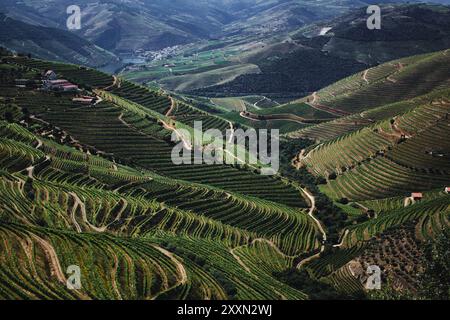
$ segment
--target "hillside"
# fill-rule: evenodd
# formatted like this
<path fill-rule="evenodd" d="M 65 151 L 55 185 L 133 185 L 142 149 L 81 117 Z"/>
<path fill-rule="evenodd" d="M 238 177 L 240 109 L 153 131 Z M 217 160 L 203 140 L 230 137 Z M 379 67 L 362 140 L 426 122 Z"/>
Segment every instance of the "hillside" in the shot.
<path fill-rule="evenodd" d="M 450 69 L 450 59 L 447 50 L 430 54 L 415 56 L 393 61 L 347 78 L 321 90 L 291 106 L 291 109 L 302 102 L 311 108 L 332 112 L 337 116 L 341 113 L 338 119 L 312 126 L 289 134 L 291 138 L 303 138 L 314 140 L 317 146 L 301 154 L 296 161 L 299 167 L 304 166 L 315 175 L 326 178 L 328 183 L 323 190 L 335 199 L 366 200 L 411 194 L 414 190 L 423 191 L 445 186 L 450 180 L 448 173 L 448 149 L 445 137 L 448 133 L 449 97 L 448 92 Z M 289 105 L 277 107 L 282 110 L 288 110 Z"/>
<path fill-rule="evenodd" d="M 389 62 L 353 75 L 335 83 L 297 101 L 275 108 L 269 109 L 268 112 L 282 112 L 279 110 L 289 110 L 300 104 L 307 104 L 309 108 L 333 114 L 339 118 L 333 121 L 289 133 L 291 137 L 300 137 L 304 136 L 317 141 L 326 141 L 337 137 L 342 134 L 362 128 L 368 124 L 393 117 L 414 107 L 420 101 L 427 100 L 423 96 L 435 90 L 447 88 L 450 80 L 450 57 L 448 49 L 439 52 L 405 58 Z"/>
<path fill-rule="evenodd" d="M 287 0 L 266 1 L 256 0 L 200 1 L 188 0 L 168 1 L 164 0 L 144 1 L 123 1 L 119 0 L 95 2 L 82 0 L 76 4 L 82 9 L 83 28 L 77 34 L 97 45 L 116 54 L 131 54 L 138 49 L 149 50 L 159 50 L 164 48 L 196 41 L 202 39 L 215 39 L 223 37 L 227 38 L 236 35 L 243 37 L 259 35 L 260 36 L 294 30 L 307 24 L 339 16 L 350 9 L 366 5 L 371 1 L 301 0 Z M 0 11 L 17 20 L 35 25 L 65 29 L 67 15 L 66 8 L 74 3 L 68 0 L 23 1 L 13 0 L 3 0 L 0 4 Z"/>
<path fill-rule="evenodd" d="M 6 17 L 5 15 L 0 13 L 0 46 L 2 46 L 20 53 L 29 53 L 34 56 L 49 60 L 62 61 L 94 67 L 99 67 L 116 66 L 112 68 L 120 68 L 120 63 L 117 57 L 113 54 L 105 50 L 70 32 L 54 28 L 41 27 L 32 25 Z"/>
<path fill-rule="evenodd" d="M 376 65 L 403 57 L 446 49 L 450 46 L 449 20 L 450 10 L 447 5 L 409 4 L 407 5 L 382 5 L 383 19 L 383 26 L 381 30 L 372 31 L 367 29 L 366 24 L 367 17 L 366 8 L 356 9 L 337 18 L 308 25 L 284 37 L 266 39 L 255 50 L 240 57 L 242 62 L 254 64 L 260 68 L 261 73 L 240 75 L 234 80 L 224 84 L 210 86 L 189 92 L 193 94 L 214 97 L 252 95 L 264 95 L 270 98 L 280 99 L 305 96 L 350 75 Z M 320 34 L 324 30 L 328 31 L 324 34 Z"/>
<path fill-rule="evenodd" d="M 191 128 L 194 120 L 202 120 L 207 128 L 228 129 L 231 123 L 173 97 L 88 68 L 14 56 L 1 50 L 0 85 L 0 238 L 0 299 L 302 299 L 331 297 L 350 298 L 371 296 L 363 287 L 365 278 L 357 276 L 367 263 L 378 263 L 387 279 L 397 279 L 398 283 L 389 287 L 418 294 L 420 272 L 425 270 L 428 262 L 425 253 L 428 241 L 435 241 L 449 225 L 450 198 L 442 189 L 450 184 L 447 137 L 449 133 L 450 93 L 441 82 L 426 80 L 428 92 L 411 99 L 406 95 L 394 95 L 396 110 L 388 103 L 368 112 L 378 112 L 380 118 L 351 133 L 345 133 L 318 145 L 302 140 L 284 138 L 282 148 L 283 166 L 281 175 L 271 177 L 259 175 L 258 168 L 235 165 L 174 165 L 170 157 L 173 146 L 169 135 L 178 128 Z M 82 88 L 79 94 L 36 90 L 42 71 L 48 68 Z M 67 266 L 79 265 L 83 276 L 83 289 L 72 291 L 65 286 Z M 446 51 L 408 59 L 416 71 L 422 63 L 446 63 Z M 324 115 L 311 112 L 307 104 L 300 102 L 287 111 L 310 117 Z M 441 75 L 427 65 L 421 77 L 432 80 Z M 96 97 L 87 106 L 72 98 L 81 94 Z M 423 191 L 423 201 L 408 199 L 409 193 Z M 298 171 L 289 163 L 302 144 L 306 149 L 292 161 Z M 15 79 L 30 79 L 25 86 L 15 86 Z M 308 273 L 306 284 L 298 281 L 306 269 Z M 247 96 L 248 103 L 263 101 Z M 410 81 L 401 87 L 416 85 Z M 379 110 L 389 110 L 383 117 Z M 381 256 L 389 248 L 389 254 Z"/>
<path fill-rule="evenodd" d="M 447 91 L 434 93 L 426 97 L 409 111 L 390 120 L 381 121 L 349 134 L 342 135 L 336 139 L 322 144 L 301 161 L 316 174 L 329 178 L 333 173 L 338 175 L 337 179 L 330 179 L 327 189 L 334 199 L 346 198 L 354 200 L 362 200 L 391 197 L 397 195 L 407 195 L 415 191 L 424 191 L 445 186 L 450 182 L 449 169 L 449 157 L 447 153 L 450 149 L 445 138 L 449 131 L 448 115 L 450 114 L 450 107 Z M 341 155 L 338 159 L 333 156 L 333 150 L 338 150 Z"/>
<path fill-rule="evenodd" d="M 323 252 L 301 266 L 323 281 L 334 285 L 346 294 L 356 294 L 367 281 L 366 266 L 375 265 L 381 267 L 383 288 L 381 293 L 375 292 L 371 297 L 377 299 L 390 299 L 419 297 L 422 293 L 422 274 L 429 264 L 429 251 L 436 247 L 433 243 L 438 238 L 443 239 L 443 251 L 448 253 L 448 232 L 450 224 L 450 198 L 446 189 L 450 182 L 450 146 L 447 138 L 450 133 L 450 92 L 448 88 L 450 62 L 446 51 L 404 58 L 357 74 L 330 86 L 301 101 L 291 105 L 291 109 L 303 102 L 319 109 L 353 113 L 334 120 L 309 127 L 288 135 L 291 142 L 309 140 L 307 147 L 299 151 L 292 161 L 298 175 L 313 174 L 318 190 L 331 198 L 338 207 L 345 211 L 353 222 L 340 229 L 338 243 L 325 248 Z M 278 108 L 288 111 L 287 105 Z"/>
<path fill-rule="evenodd" d="M 250 96 L 219 98 L 196 98 L 200 105 L 208 104 L 217 109 L 216 114 L 233 122 L 256 128 L 262 127 L 279 128 L 280 132 L 294 138 L 306 138 L 319 142 L 323 142 L 362 128 L 377 121 L 393 117 L 412 108 L 415 98 L 423 100 L 425 95 L 433 91 L 445 88 L 449 85 L 450 63 L 448 50 L 404 58 L 385 63 L 354 74 L 300 99 L 283 104 L 278 103 L 265 96 Z"/>
<path fill-rule="evenodd" d="M 360 9 L 338 18 L 333 21 L 318 25 L 317 28 L 327 27 L 331 28 L 326 35 L 331 38 L 322 49 L 330 54 L 354 59 L 372 65 L 402 57 L 414 55 L 445 49 L 450 46 L 450 33 L 449 29 L 450 9 L 448 5 L 420 4 L 416 5 L 387 5 L 382 7 L 382 28 L 373 32 L 366 28 L 366 10 Z M 297 36 L 311 32 L 308 27 L 304 32 L 300 31 Z"/>
<path fill-rule="evenodd" d="M 176 3 L 163 1 L 105 1 L 95 2 L 84 0 L 76 4 L 82 8 L 82 27 L 77 34 L 107 50 L 117 53 L 129 54 L 138 49 L 151 50 L 156 50 L 175 45 L 198 40 L 220 30 L 222 24 L 230 20 L 230 15 L 213 7 L 200 5 L 193 1 L 176 1 Z M 74 3 L 67 0 L 61 1 L 27 2 L 8 0 L 0 3 L 0 9 L 13 18 L 29 23 L 44 26 L 65 29 L 67 16 L 65 13 L 67 7 Z"/>
<path fill-rule="evenodd" d="M 172 106 L 170 97 L 90 69 L 11 56 L 4 58 L 0 71 L 1 76 L 0 165 L 0 234 L 1 240 L 0 298 L 69 299 L 227 299 L 304 299 L 306 294 L 279 281 L 272 274 L 294 266 L 295 257 L 318 247 L 317 225 L 307 214 L 307 197 L 297 184 L 282 177 L 265 177 L 245 167 L 218 165 L 175 166 L 169 158 L 173 145 L 170 139 L 169 110 L 179 126 L 198 118 L 216 128 L 221 120 L 179 102 Z M 64 94 L 37 90 L 31 85 L 25 88 L 14 86 L 14 78 L 38 79 L 42 70 L 51 69 L 83 88 L 85 93 L 97 97 L 97 102 L 87 106 L 73 100 L 74 94 Z M 67 267 L 75 263 L 81 267 L 85 283 L 82 290 L 71 291 L 64 287 Z M 264 266 L 259 260 L 266 257 Z"/>

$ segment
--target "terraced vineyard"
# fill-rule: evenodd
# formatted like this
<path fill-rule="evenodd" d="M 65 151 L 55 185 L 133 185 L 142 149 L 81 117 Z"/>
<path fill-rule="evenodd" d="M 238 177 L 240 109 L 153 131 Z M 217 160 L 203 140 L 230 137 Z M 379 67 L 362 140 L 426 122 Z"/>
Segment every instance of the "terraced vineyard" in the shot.
<path fill-rule="evenodd" d="M 60 63 L 31 59 L 23 57 L 17 57 L 13 58 L 8 58 L 7 61 L 18 65 L 27 67 L 34 70 L 42 72 L 42 71 L 53 70 L 68 80 L 83 86 L 87 86 L 91 88 L 104 88 L 112 85 L 114 80 L 112 76 L 103 73 L 96 70 L 75 65 L 71 65 Z"/>
<path fill-rule="evenodd" d="M 146 88 L 142 87 L 130 82 L 121 80 L 114 86 L 108 89 L 109 91 L 118 96 L 126 99 L 130 101 L 141 105 L 149 109 L 168 116 L 172 119 L 176 120 L 182 123 L 193 127 L 195 121 L 202 121 L 205 130 L 212 129 L 217 129 L 224 131 L 230 127 L 230 124 L 226 121 L 222 119 L 211 115 L 181 102 L 171 103 L 172 99 L 150 91 Z"/>
<path fill-rule="evenodd" d="M 298 185 L 284 178 L 263 176 L 253 170 L 239 166 L 174 165 L 170 158 L 173 144 L 170 140 L 171 130 L 163 126 L 173 115 L 179 123 L 189 124 L 194 120 L 201 119 L 209 126 L 227 130 L 228 122 L 196 111 L 187 105 L 176 103 L 171 109 L 171 99 L 133 84 L 112 79 L 91 70 L 27 59 L 8 58 L 9 65 L 15 70 L 23 69 L 38 78 L 42 70 L 51 68 L 67 78 L 102 97 L 95 104 L 84 106 L 72 100 L 73 94 L 61 94 L 28 88 L 15 88 L 12 79 L 5 78 L 2 88 L 0 131 L 0 233 L 1 241 L 0 298 L 39 299 L 304 299 L 307 295 L 275 279 L 273 273 L 293 266 L 295 257 L 319 247 L 317 225 L 306 213 L 307 201 Z M 68 290 L 66 269 L 72 265 L 80 266 L 83 286 L 81 290 Z M 260 270 L 260 257 L 266 257 L 267 264 Z M 14 110 L 13 120 L 5 114 Z"/>
<path fill-rule="evenodd" d="M 440 52 L 406 58 L 390 62 L 368 70 L 362 74 L 357 74 L 334 84 L 316 93 L 317 97 L 315 103 L 324 105 L 333 108 L 337 108 L 352 113 L 364 111 L 369 107 L 372 108 L 408 99 L 425 94 L 433 90 L 447 87 L 449 83 L 448 77 L 450 56 L 447 50 Z M 313 99 L 313 96 L 310 100 L 313 105 Z"/>
<path fill-rule="evenodd" d="M 448 74 L 450 74 L 450 50 L 404 58 L 383 64 L 346 78 L 309 96 L 299 100 L 295 103 L 307 103 L 311 106 L 323 111 L 335 112 L 341 117 L 333 121 L 306 128 L 290 133 L 290 137 L 307 137 L 319 141 L 323 141 L 335 138 L 343 134 L 363 128 L 373 122 L 393 117 L 411 109 L 425 99 L 434 99 L 427 96 L 449 87 L 450 81 Z"/>
<path fill-rule="evenodd" d="M 277 276 L 288 270 L 306 270 L 311 280 L 330 286 L 345 297 L 363 296 L 366 264 L 380 264 L 385 279 L 398 279 L 395 286 L 405 290 L 416 290 L 416 276 L 425 266 L 424 244 L 433 241 L 449 227 L 450 197 L 443 189 L 450 186 L 450 145 L 447 138 L 450 133 L 450 91 L 442 87 L 448 82 L 446 51 L 395 61 L 353 76 L 315 94 L 299 104 L 266 108 L 260 112 L 270 114 L 277 110 L 302 116 L 331 115 L 287 137 L 312 140 L 291 162 L 297 169 L 304 168 L 297 176 L 283 166 L 284 175 L 266 176 L 260 174 L 261 165 L 174 164 L 171 155 L 175 142 L 171 139 L 181 128 L 193 132 L 194 121 L 203 121 L 203 129 L 234 129 L 232 123 L 167 95 L 91 69 L 19 57 L 3 57 L 0 71 L 0 299 L 308 299 L 311 293 Z M 56 92 L 38 87 L 43 72 L 48 68 L 83 88 L 77 93 Z M 370 90 L 375 94 L 389 83 L 393 94 L 368 103 L 357 94 Z M 71 266 L 79 266 L 81 273 L 82 287 L 73 291 L 66 286 Z M 83 104 L 72 98 L 82 96 L 96 97 L 90 104 Z M 14 85 L 19 77 L 33 80 L 25 86 Z M 425 84 L 417 81 L 418 74 L 426 76 Z"/>
<path fill-rule="evenodd" d="M 433 188 L 444 187 L 450 182 L 449 168 L 448 141 L 445 137 L 450 133 L 449 119 L 450 105 L 448 91 L 443 91 L 440 99 L 417 107 L 412 110 L 390 121 L 380 122 L 374 125 L 341 137 L 323 144 L 310 153 L 303 163 L 316 173 L 327 177 L 332 173 L 338 173 L 337 179 L 331 181 L 326 189 L 336 199 L 343 197 L 354 200 L 366 200 L 401 195 L 405 196 L 416 191 L 425 191 Z M 333 157 L 333 150 L 340 150 L 340 158 Z"/>
<path fill-rule="evenodd" d="M 339 243 L 325 245 L 320 253 L 298 264 L 323 282 L 330 284 L 344 294 L 356 295 L 363 291 L 368 278 L 367 267 L 375 265 L 381 267 L 383 284 L 391 290 L 418 296 L 420 284 L 419 277 L 424 271 L 428 262 L 425 253 L 426 243 L 433 242 L 450 228 L 450 197 L 446 188 L 450 185 L 450 147 L 448 137 L 450 133 L 450 93 L 448 89 L 450 61 L 448 51 L 440 52 L 397 60 L 354 75 L 299 101 L 320 108 L 324 106 L 332 109 L 353 112 L 336 119 L 287 134 L 287 138 L 312 140 L 312 144 L 299 152 L 292 162 L 296 168 L 306 170 L 317 178 L 318 188 L 330 198 L 351 217 L 339 231 L 340 237 Z"/>

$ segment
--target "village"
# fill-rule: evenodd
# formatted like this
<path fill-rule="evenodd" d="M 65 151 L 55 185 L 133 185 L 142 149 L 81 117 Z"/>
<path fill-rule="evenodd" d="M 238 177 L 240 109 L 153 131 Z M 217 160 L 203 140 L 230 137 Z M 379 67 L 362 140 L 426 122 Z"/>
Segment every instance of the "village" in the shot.
<path fill-rule="evenodd" d="M 172 56 L 176 55 L 182 46 L 178 45 L 175 46 L 167 47 L 160 50 L 152 51 L 147 51 L 143 49 L 139 49 L 135 51 L 135 53 L 138 57 L 150 62 L 153 61 L 160 61 L 171 57 Z"/>
<path fill-rule="evenodd" d="M 139 49 L 134 52 L 134 58 L 129 60 L 143 61 L 140 63 L 134 63 L 125 67 L 124 71 L 139 71 L 146 70 L 147 66 L 146 63 L 149 63 L 166 60 L 171 58 L 178 54 L 182 47 L 181 45 L 176 45 L 178 46 L 167 47 L 160 50 L 152 51 L 153 50 L 148 51 L 143 49 Z M 164 64 L 163 67 L 168 68 L 175 67 L 175 65 Z"/>

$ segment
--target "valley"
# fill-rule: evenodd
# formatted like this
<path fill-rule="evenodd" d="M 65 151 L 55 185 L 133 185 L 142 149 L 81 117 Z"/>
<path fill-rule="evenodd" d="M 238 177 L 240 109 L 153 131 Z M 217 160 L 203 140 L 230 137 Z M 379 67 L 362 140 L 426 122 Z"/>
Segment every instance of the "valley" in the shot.
<path fill-rule="evenodd" d="M 209 1 L 205 4 L 185 0 L 169 3 L 165 1 L 82 1 L 87 27 L 76 32 L 64 31 L 62 18 L 54 14 L 68 3 L 5 0 L 0 6 L 4 20 L 16 33 L 0 32 L 0 300 L 448 300 L 448 257 L 450 230 L 450 64 L 449 6 L 442 4 L 384 3 L 385 27 L 370 33 L 365 26 L 365 1 Z M 81 287 L 73 289 L 68 284 L 73 266 L 81 271 Z M 369 268 L 379 268 L 381 289 L 371 289 Z M 195 162 L 197 153 L 218 159 L 221 153 L 233 162 Z M 259 142 L 267 138 L 266 129 L 277 134 L 264 151 Z M 269 154 L 280 162 L 278 169 L 267 174 Z M 242 144 L 226 149 L 245 130 L 249 135 Z M 212 137 L 225 137 L 218 149 L 211 146 Z M 174 155 L 184 160 L 175 163 Z"/>

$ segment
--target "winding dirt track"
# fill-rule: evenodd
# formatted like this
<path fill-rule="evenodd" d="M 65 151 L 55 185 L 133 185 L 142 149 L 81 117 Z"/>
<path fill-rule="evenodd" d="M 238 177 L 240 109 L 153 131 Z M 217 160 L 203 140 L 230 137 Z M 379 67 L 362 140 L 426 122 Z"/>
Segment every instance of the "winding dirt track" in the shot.
<path fill-rule="evenodd" d="M 345 240 L 349 233 L 349 231 L 350 230 L 346 229 L 340 243 L 332 246 L 335 248 L 337 248 L 342 247 L 345 241 Z"/>
<path fill-rule="evenodd" d="M 34 169 L 35 167 L 33 166 L 29 166 L 31 167 L 26 168 L 27 174 L 28 177 L 32 179 L 34 179 L 33 175 Z"/>
<path fill-rule="evenodd" d="M 106 231 L 106 227 L 103 227 L 99 228 L 93 225 L 88 221 L 87 216 L 85 205 L 81 200 L 76 193 L 70 191 L 69 195 L 73 197 L 74 201 L 74 205 L 72 209 L 71 217 L 76 229 L 78 233 L 79 233 L 83 232 L 80 226 L 76 220 L 76 212 L 78 208 L 79 207 L 81 211 L 83 220 L 83 222 L 93 230 L 97 232 L 101 233 Z"/>
<path fill-rule="evenodd" d="M 320 221 L 313 214 L 316 209 L 316 201 L 314 196 L 310 192 L 305 189 L 301 189 L 303 193 L 307 196 L 309 200 L 311 205 L 308 214 L 313 220 L 317 226 L 318 230 L 321 232 L 323 241 L 321 247 L 320 252 L 301 261 L 297 264 L 296 268 L 299 269 L 306 263 L 314 259 L 319 257 L 321 253 L 325 250 L 325 243 L 327 239 L 327 235 Z M 263 238 L 256 238 L 251 243 L 252 246 L 256 242 L 264 242 L 269 244 L 275 251 L 281 255 L 286 258 L 294 258 L 297 256 L 289 256 L 284 253 L 271 241 L 267 239 Z M 251 273 L 251 271 L 234 251 L 241 247 L 248 246 L 247 244 L 242 246 L 231 249 L 230 248 L 230 252 L 237 261 L 247 272 Z"/>
<path fill-rule="evenodd" d="M 186 140 L 186 139 L 183 134 L 182 134 L 176 129 L 174 125 L 171 125 L 162 120 L 159 121 L 163 124 L 163 127 L 170 131 L 174 131 L 177 136 L 183 143 L 185 148 L 189 151 L 193 150 L 193 146 L 190 141 Z M 169 97 L 171 100 L 171 106 L 167 113 L 166 112 L 165 116 L 169 116 L 173 110 L 176 105 L 176 101 L 171 97 Z M 226 153 L 235 159 L 239 162 L 245 163 L 245 161 L 244 161 L 226 149 L 222 149 L 223 152 Z M 248 164 L 248 166 L 254 169 L 258 170 L 259 168 L 251 164 Z M 230 122 L 229 121 L 230 127 L 230 128 L 234 133 L 234 128 L 232 123 Z M 230 139 L 229 141 L 231 144 L 234 135 L 230 135 Z M 124 122 L 124 120 L 119 117 L 120 121 Z M 123 116 L 122 113 L 121 116 Z"/>
<path fill-rule="evenodd" d="M 319 97 L 318 93 L 313 91 L 312 96 L 313 100 L 310 102 L 306 102 L 306 104 L 313 108 L 317 110 L 323 111 L 331 114 L 339 116 L 339 117 L 351 115 L 349 112 L 333 107 L 326 106 L 322 104 L 318 103 Z"/>
<path fill-rule="evenodd" d="M 120 88 L 121 86 L 121 82 L 119 78 L 115 75 L 113 75 L 113 83 L 110 85 L 102 89 L 103 90 L 107 91 L 114 87 Z"/>
<path fill-rule="evenodd" d="M 166 256 L 176 265 L 178 274 L 179 274 L 179 278 L 178 283 L 175 284 L 172 288 L 174 288 L 180 285 L 184 285 L 188 282 L 188 278 L 186 270 L 184 266 L 179 260 L 175 258 L 174 254 L 156 245 L 152 245 L 155 249 L 159 251 Z"/>
<path fill-rule="evenodd" d="M 368 68 L 367 70 L 365 70 L 362 76 L 362 78 L 368 85 L 369 83 L 369 82 L 367 78 L 367 77 L 369 70 Z"/>
<path fill-rule="evenodd" d="M 233 252 L 240 247 L 236 247 L 229 250 L 229 251 L 237 262 L 238 262 L 238 264 L 242 266 L 246 272 L 253 274 L 248 266 L 247 267 L 243 261 L 242 261 L 238 255 Z"/>
<path fill-rule="evenodd" d="M 297 170 L 299 170 L 301 166 L 301 162 L 309 157 L 316 149 L 320 148 L 323 144 L 323 143 L 318 144 L 315 148 L 311 150 L 305 155 L 306 151 L 306 149 L 302 149 L 300 153 L 295 157 L 294 158 L 291 163 Z"/>
<path fill-rule="evenodd" d="M 46 240 L 40 237 L 33 233 L 32 236 L 42 248 L 50 266 L 50 274 L 55 277 L 62 284 L 66 287 L 67 281 L 56 252 L 53 246 Z M 81 299 L 88 300 L 92 299 L 89 296 L 79 290 L 73 290 L 79 297 Z"/>
<path fill-rule="evenodd" d="M 27 176 L 32 179 L 34 179 L 34 174 L 33 176 L 34 172 L 35 166 L 39 164 L 34 164 L 30 166 L 25 169 L 27 172 Z M 47 154 L 44 159 L 41 163 L 43 163 L 47 161 L 50 161 L 50 158 Z M 37 146 L 36 148 L 38 148 Z"/>
<path fill-rule="evenodd" d="M 64 284 L 66 284 L 66 279 L 61 267 L 58 257 L 54 248 L 49 242 L 45 240 L 34 234 L 32 234 L 32 236 L 39 244 L 43 249 L 46 256 L 50 265 L 50 269 L 51 275 L 57 277 L 58 281 Z"/>
<path fill-rule="evenodd" d="M 159 121 L 162 123 L 164 128 L 170 131 L 174 131 L 178 138 L 178 139 L 182 141 L 183 143 L 185 148 L 190 151 L 193 150 L 193 145 L 192 147 L 191 141 L 186 140 L 186 139 L 183 134 L 182 134 L 176 129 L 174 125 L 169 124 L 165 121 L 161 119 Z M 167 97 L 171 100 L 171 105 L 168 111 L 166 112 L 165 116 L 169 117 L 173 110 L 176 106 L 176 102 L 171 96 Z"/>
<path fill-rule="evenodd" d="M 112 269 L 111 270 L 111 276 L 112 286 L 114 291 L 119 299 L 122 300 L 122 299 L 119 288 L 118 287 L 116 279 L 117 271 L 119 266 L 119 262 L 118 258 L 117 253 L 112 250 L 110 250 L 110 252 L 112 255 L 114 260 L 114 264 Z"/>
<path fill-rule="evenodd" d="M 314 104 L 317 102 L 318 98 L 317 91 L 314 91 L 312 95 L 313 99 L 311 103 Z"/>
<path fill-rule="evenodd" d="M 401 63 L 399 63 L 395 66 L 397 66 L 397 71 L 387 77 L 386 80 L 393 83 L 397 83 L 397 80 L 392 77 L 394 76 L 401 72 L 404 67 L 405 66 Z"/>
<path fill-rule="evenodd" d="M 174 108 L 176 107 L 176 103 L 174 99 L 170 96 L 168 97 L 171 101 L 171 105 L 169 109 L 166 113 L 165 116 L 169 117 L 172 113 Z"/>
<path fill-rule="evenodd" d="M 41 148 L 43 144 L 42 140 L 38 139 L 37 138 L 38 144 L 36 147 L 36 149 L 40 149 Z"/>
<path fill-rule="evenodd" d="M 245 112 L 240 112 L 240 116 L 247 119 L 254 121 L 280 120 L 295 122 L 302 124 L 317 124 L 329 121 L 334 120 L 334 118 L 314 119 L 309 119 L 305 118 L 292 114 L 278 114 L 264 115 L 254 114 L 247 111 Z"/>

